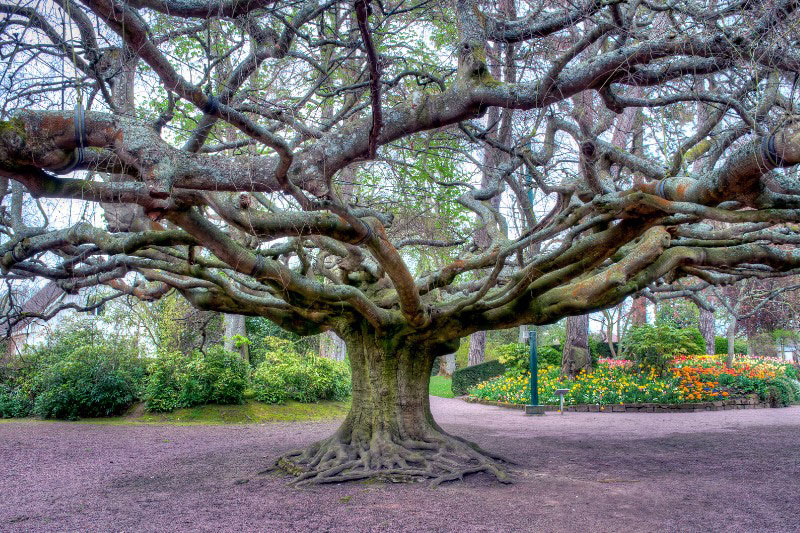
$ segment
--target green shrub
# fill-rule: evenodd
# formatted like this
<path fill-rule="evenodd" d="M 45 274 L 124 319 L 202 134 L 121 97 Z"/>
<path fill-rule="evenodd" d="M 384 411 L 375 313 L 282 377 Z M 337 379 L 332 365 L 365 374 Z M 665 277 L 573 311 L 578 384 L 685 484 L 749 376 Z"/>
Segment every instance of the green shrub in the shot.
<path fill-rule="evenodd" d="M 248 383 L 248 366 L 238 353 L 226 351 L 223 347 L 218 345 L 210 348 L 204 353 L 198 350 L 186 355 L 176 352 L 161 353 L 151 364 L 148 370 L 149 375 L 144 397 L 148 410 L 161 412 L 210 403 L 225 404 L 239 404 L 243 402 L 245 389 Z"/>
<path fill-rule="evenodd" d="M 257 400 L 268 403 L 282 403 L 289 399 L 307 403 L 328 400 L 342 401 L 349 396 L 351 388 L 350 372 L 347 363 L 311 355 L 303 356 L 292 353 L 285 353 L 281 361 L 263 361 L 253 374 L 252 387 Z"/>
<path fill-rule="evenodd" d="M 494 350 L 497 355 L 497 361 L 503 365 L 507 369 L 523 370 L 528 369 L 530 362 L 530 351 L 528 345 L 519 343 L 512 343 L 499 346 Z"/>
<path fill-rule="evenodd" d="M 596 366 L 598 358 L 612 358 L 612 352 L 607 342 L 598 334 L 590 334 L 588 340 L 589 351 L 592 359 L 592 367 Z M 614 343 L 617 348 L 619 343 Z"/>
<path fill-rule="evenodd" d="M 514 343 L 501 345 L 494 349 L 498 360 L 505 368 L 510 370 L 525 371 L 529 370 L 530 360 L 530 348 L 528 344 Z M 538 346 L 537 351 L 538 368 L 550 366 L 561 366 L 562 353 L 557 347 L 551 346 Z"/>
<path fill-rule="evenodd" d="M 142 374 L 142 365 L 134 355 L 111 344 L 97 344 L 71 348 L 67 351 L 55 350 L 44 358 L 33 378 L 32 389 L 34 398 L 33 411 L 36 415 L 46 418 L 75 419 L 81 417 L 96 417 L 117 415 L 129 407 L 138 397 Z"/>
<path fill-rule="evenodd" d="M 727 354 L 728 350 L 728 341 L 727 337 L 721 336 L 717 336 L 715 339 L 715 354 Z M 734 353 L 739 354 L 744 354 L 748 352 L 747 346 L 747 342 L 743 339 L 734 339 Z"/>
<path fill-rule="evenodd" d="M 462 395 L 467 393 L 472 387 L 481 382 L 497 376 L 501 375 L 506 371 L 506 367 L 498 361 L 488 361 L 483 363 L 458 370 L 453 374 L 452 385 L 452 390 L 455 395 Z"/>
<path fill-rule="evenodd" d="M 654 370 L 658 375 L 662 375 L 669 367 L 675 355 L 698 354 L 705 352 L 705 343 L 701 334 L 697 328 L 689 328 L 679 329 L 665 324 L 654 326 L 648 324 L 632 328 L 630 332 L 625 339 L 625 345 L 627 350 L 643 371 Z"/>
<path fill-rule="evenodd" d="M 785 378 L 792 388 L 794 393 L 794 402 L 800 402 L 800 382 L 796 379 L 787 377 Z"/>
<path fill-rule="evenodd" d="M 32 403 L 27 395 L 19 388 L 12 388 L 5 385 L 0 385 L 0 418 L 11 418 L 28 416 L 31 412 L 32 408 Z"/>
<path fill-rule="evenodd" d="M 773 407 L 778 407 L 791 405 L 796 400 L 794 388 L 790 381 L 785 378 L 780 377 L 767 381 L 765 393 L 761 398 L 765 400 Z"/>
<path fill-rule="evenodd" d="M 562 352 L 559 347 L 549 346 L 543 346 L 538 348 L 538 353 L 539 367 L 554 366 L 560 367 L 562 362 Z"/>

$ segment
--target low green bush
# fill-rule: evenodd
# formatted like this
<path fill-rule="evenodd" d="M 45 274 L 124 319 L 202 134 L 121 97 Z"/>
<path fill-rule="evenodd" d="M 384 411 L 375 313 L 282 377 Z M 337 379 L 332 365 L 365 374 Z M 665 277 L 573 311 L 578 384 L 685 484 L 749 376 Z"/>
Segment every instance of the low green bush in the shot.
<path fill-rule="evenodd" d="M 164 412 L 176 409 L 211 403 L 224 404 L 241 404 L 244 400 L 244 395 L 248 382 L 248 366 L 238 353 L 226 351 L 222 346 L 213 346 L 204 353 L 198 350 L 186 355 L 176 352 L 161 353 L 148 367 L 149 376 L 144 394 L 147 410 Z"/>
<path fill-rule="evenodd" d="M 452 385 L 452 390 L 455 395 L 461 395 L 465 394 L 474 386 L 481 382 L 505 373 L 506 367 L 498 361 L 488 361 L 480 364 L 471 366 L 458 370 L 453 374 Z"/>
<path fill-rule="evenodd" d="M 258 366 L 252 377 L 252 388 L 257 400 L 268 403 L 283 403 L 289 399 L 307 403 L 328 400 L 342 401 L 350 395 L 351 387 L 351 378 L 348 363 L 311 355 L 302 355 L 286 352 L 280 360 L 266 360 Z"/>
<path fill-rule="evenodd" d="M 773 407 L 779 407 L 791 405 L 795 400 L 795 395 L 794 388 L 787 379 L 781 377 L 767 381 L 764 393 L 760 397 L 766 401 Z"/>
<path fill-rule="evenodd" d="M 715 339 L 715 354 L 728 354 L 728 341 L 727 337 L 721 336 L 717 336 Z M 747 342 L 743 339 L 734 339 L 734 354 L 746 354 L 748 350 L 747 346 Z"/>
<path fill-rule="evenodd" d="M 498 360 L 505 368 L 510 370 L 525 371 L 529 369 L 530 361 L 530 349 L 529 345 L 520 343 L 511 343 L 499 346 L 494 350 Z M 538 368 L 550 366 L 561 366 L 562 354 L 558 347 L 550 346 L 538 346 L 537 351 Z"/>
<path fill-rule="evenodd" d="M 795 388 L 790 379 L 785 377 L 777 377 L 768 381 L 766 387 L 766 400 L 772 407 L 792 405 L 797 399 Z"/>
<path fill-rule="evenodd" d="M 625 340 L 626 351 L 632 354 L 633 358 L 644 372 L 655 371 L 657 375 L 663 375 L 670 366 L 675 356 L 683 354 L 701 354 L 705 352 L 705 343 L 702 335 L 697 328 L 677 328 L 663 324 L 655 326 L 648 324 L 632 328 Z"/>
<path fill-rule="evenodd" d="M 552 346 L 543 346 L 538 348 L 538 363 L 539 368 L 551 366 L 556 366 L 560 367 L 562 362 L 562 351 L 560 347 Z M 596 358 L 593 358 L 593 364 L 596 363 Z"/>
<path fill-rule="evenodd" d="M 0 418 L 12 418 L 28 416 L 31 412 L 32 408 L 32 403 L 27 395 L 19 387 L 14 388 L 4 385 L 0 385 Z"/>
<path fill-rule="evenodd" d="M 44 355 L 32 380 L 33 412 L 42 418 L 76 419 L 80 417 L 98 417 L 118 415 L 130 406 L 138 397 L 143 374 L 142 365 L 136 356 L 118 346 L 101 343 L 73 348 L 66 352 L 55 351 Z"/>

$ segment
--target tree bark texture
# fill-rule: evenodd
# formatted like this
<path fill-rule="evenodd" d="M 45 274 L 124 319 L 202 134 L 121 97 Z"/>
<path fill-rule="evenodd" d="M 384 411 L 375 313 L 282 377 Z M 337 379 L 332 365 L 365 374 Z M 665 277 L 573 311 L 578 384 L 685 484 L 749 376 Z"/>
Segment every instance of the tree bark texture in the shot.
<path fill-rule="evenodd" d="M 470 335 L 469 341 L 468 362 L 468 366 L 476 365 L 485 362 L 486 335 L 487 335 L 485 331 L 479 331 Z"/>
<path fill-rule="evenodd" d="M 446 376 L 452 376 L 456 369 L 456 353 L 451 353 L 444 356 L 438 358 L 439 363 L 439 367 L 438 371 L 439 375 Z"/>
<path fill-rule="evenodd" d="M 635 327 L 644 325 L 647 321 L 646 305 L 647 301 L 644 297 L 637 297 L 633 299 L 631 311 L 631 325 Z"/>
<path fill-rule="evenodd" d="M 591 371 L 591 360 L 588 343 L 589 315 L 580 315 L 567 317 L 566 336 L 562 354 L 562 376 L 573 378 L 578 375 L 581 371 Z"/>
<path fill-rule="evenodd" d="M 428 390 L 430 373 L 435 357 L 455 352 L 454 343 L 434 343 L 424 340 L 380 335 L 366 329 L 345 335 L 353 375 L 352 407 L 344 422 L 334 435 L 305 449 L 288 453 L 277 460 L 274 466 L 295 475 L 297 484 L 339 483 L 344 481 L 374 478 L 396 481 L 406 481 L 416 478 L 429 478 L 435 486 L 442 482 L 459 479 L 469 473 L 486 472 L 507 483 L 510 478 L 497 457 L 490 455 L 473 444 L 444 432 L 433 419 L 430 409 Z"/>
<path fill-rule="evenodd" d="M 347 355 L 347 350 L 345 341 L 338 336 L 334 331 L 328 331 L 320 336 L 320 356 L 340 361 L 344 361 Z"/>
<path fill-rule="evenodd" d="M 249 361 L 249 352 L 247 344 L 242 344 L 240 347 L 236 348 L 236 336 L 246 337 L 245 316 L 233 314 L 224 314 L 224 348 L 229 351 L 235 352 L 239 352 L 241 356 L 245 361 Z"/>
<path fill-rule="evenodd" d="M 732 315 L 727 329 L 728 351 L 726 361 L 726 367 L 731 368 L 732 366 L 734 354 L 734 348 L 735 336 L 737 324 L 737 319 L 736 315 Z"/>
<path fill-rule="evenodd" d="M 699 310 L 699 329 L 704 338 L 706 347 L 706 355 L 713 355 L 715 352 L 715 320 L 714 313 L 704 308 L 700 307 Z"/>

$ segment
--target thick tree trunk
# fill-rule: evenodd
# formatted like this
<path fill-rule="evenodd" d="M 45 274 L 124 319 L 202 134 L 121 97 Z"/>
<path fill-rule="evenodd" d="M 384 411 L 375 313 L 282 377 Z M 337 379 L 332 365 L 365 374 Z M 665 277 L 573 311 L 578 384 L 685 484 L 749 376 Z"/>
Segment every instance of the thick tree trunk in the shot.
<path fill-rule="evenodd" d="M 439 364 L 438 374 L 444 376 L 452 376 L 456 369 L 456 353 L 451 353 L 444 356 L 438 358 Z"/>
<path fill-rule="evenodd" d="M 470 335 L 468 358 L 468 366 L 476 365 L 485 362 L 486 331 L 479 331 Z"/>
<path fill-rule="evenodd" d="M 340 361 L 342 361 L 346 358 L 347 352 L 345 341 L 339 337 L 332 331 L 326 331 L 320 338 L 320 356 Z"/>
<path fill-rule="evenodd" d="M 296 476 L 296 483 L 331 483 L 371 478 L 405 481 L 421 478 L 431 478 L 434 484 L 462 478 L 466 474 L 483 471 L 495 475 L 500 481 L 509 482 L 508 474 L 497 460 L 468 441 L 447 434 L 438 426 L 431 415 L 428 391 L 430 371 L 435 357 L 454 352 L 457 344 L 378 335 L 370 331 L 345 334 L 352 373 L 352 407 L 346 419 L 334 435 L 303 450 L 288 453 L 276 461 L 275 466 Z"/>
<path fill-rule="evenodd" d="M 246 336 L 245 315 L 227 314 L 223 314 L 224 326 L 224 348 L 229 351 L 238 351 L 243 359 L 249 362 L 249 352 L 247 344 L 243 344 L 237 348 L 235 336 Z"/>
<path fill-rule="evenodd" d="M 589 319 L 588 315 L 572 316 L 567 318 L 566 337 L 562 354 L 562 376 L 573 378 L 581 371 L 591 371 L 591 358 L 589 353 L 588 338 Z"/>
<path fill-rule="evenodd" d="M 699 310 L 699 329 L 704 338 L 706 347 L 706 355 L 713 355 L 715 352 L 715 320 L 714 313 L 704 308 L 700 307 Z"/>
<path fill-rule="evenodd" d="M 643 297 L 638 297 L 633 299 L 631 311 L 630 322 L 633 327 L 645 325 L 647 321 L 646 304 L 646 299 Z"/>

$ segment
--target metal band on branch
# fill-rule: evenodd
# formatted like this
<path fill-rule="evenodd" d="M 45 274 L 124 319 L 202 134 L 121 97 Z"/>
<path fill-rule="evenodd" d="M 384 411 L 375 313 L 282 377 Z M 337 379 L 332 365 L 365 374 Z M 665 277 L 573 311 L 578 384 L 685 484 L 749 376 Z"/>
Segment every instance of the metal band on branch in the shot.
<path fill-rule="evenodd" d="M 762 151 L 762 157 L 768 164 L 774 168 L 782 167 L 785 163 L 785 159 L 777 152 L 775 145 L 775 134 L 770 134 L 770 135 L 762 137 L 761 147 Z"/>
<path fill-rule="evenodd" d="M 85 150 L 88 144 L 88 135 L 86 129 L 85 112 L 79 101 L 75 107 L 74 122 L 74 130 L 76 147 L 70 156 L 69 160 L 64 166 L 50 170 L 57 174 L 67 174 L 73 171 L 81 165 L 82 165 L 85 159 Z"/>
<path fill-rule="evenodd" d="M 658 183 L 655 190 L 656 194 L 660 197 L 666 199 L 665 191 L 666 179 L 661 179 Z"/>
<path fill-rule="evenodd" d="M 219 99 L 212 95 L 208 95 L 206 102 L 201 109 L 204 114 L 211 115 L 215 115 L 219 110 L 220 103 Z"/>
<path fill-rule="evenodd" d="M 356 242 L 352 245 L 359 246 L 363 244 L 372 238 L 373 234 L 373 231 L 370 225 L 362 221 L 362 223 L 366 229 L 367 231 L 365 235 L 360 239 Z"/>

